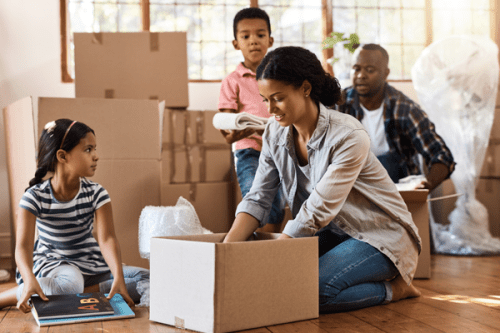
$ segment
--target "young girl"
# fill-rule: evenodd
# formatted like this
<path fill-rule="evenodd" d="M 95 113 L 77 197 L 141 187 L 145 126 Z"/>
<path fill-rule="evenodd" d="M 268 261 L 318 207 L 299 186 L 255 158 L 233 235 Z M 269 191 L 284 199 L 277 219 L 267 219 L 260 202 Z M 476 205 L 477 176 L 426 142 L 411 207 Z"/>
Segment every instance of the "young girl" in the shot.
<path fill-rule="evenodd" d="M 362 125 L 354 117 L 328 109 L 340 99 L 340 87 L 337 80 L 324 72 L 321 64 L 314 54 L 300 47 L 281 47 L 267 54 L 257 69 L 259 91 L 274 118 L 267 126 L 263 136 L 263 146 L 255 179 L 249 192 L 237 208 L 237 216 L 225 242 L 246 240 L 265 220 L 271 207 L 272 198 L 281 186 L 292 212 L 293 220 L 288 221 L 280 238 L 319 236 L 319 296 L 321 313 L 352 310 L 418 296 L 420 292 L 411 285 L 420 249 L 420 239 L 407 207 L 385 169 L 370 150 L 370 140 Z"/>
<path fill-rule="evenodd" d="M 36 172 L 21 200 L 18 214 L 15 256 L 18 270 L 16 274 L 16 280 L 19 286 L 0 294 L 0 308 L 17 304 L 18 309 L 26 313 L 31 310 L 27 300 L 34 294 L 38 294 L 42 299 L 47 300 L 46 295 L 79 293 L 97 291 L 108 293 L 110 298 L 117 293 L 121 294 L 130 307 L 141 300 L 136 288 L 137 282 L 149 279 L 149 271 L 141 268 L 126 266 L 122 267 L 121 260 L 120 247 L 114 231 L 112 211 L 109 195 L 103 187 L 85 178 L 93 176 L 96 170 L 98 159 L 95 132 L 83 123 L 66 119 L 60 119 L 47 124 L 40 137 Z M 39 236 L 34 244 L 35 226 L 38 230 Z M 47 180 L 43 181 L 48 172 L 53 172 L 53 176 Z M 98 242 L 91 234 L 95 225 Z"/>

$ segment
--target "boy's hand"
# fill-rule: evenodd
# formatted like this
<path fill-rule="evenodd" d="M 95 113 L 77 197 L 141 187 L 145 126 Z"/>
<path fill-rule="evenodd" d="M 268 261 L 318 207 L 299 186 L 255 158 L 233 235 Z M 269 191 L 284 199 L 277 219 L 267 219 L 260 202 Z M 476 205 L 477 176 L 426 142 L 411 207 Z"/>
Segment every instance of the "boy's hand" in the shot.
<path fill-rule="evenodd" d="M 255 133 L 255 130 L 250 128 L 246 128 L 248 129 L 240 130 L 231 130 L 233 131 L 220 130 L 221 133 L 224 137 L 227 143 L 230 144 L 245 138 Z"/>
<path fill-rule="evenodd" d="M 36 278 L 34 278 L 29 281 L 25 281 L 22 293 L 20 298 L 16 306 L 18 309 L 24 313 L 27 313 L 31 311 L 31 307 L 28 303 L 28 300 L 32 295 L 37 294 L 45 301 L 48 301 L 48 299 L 42 290 Z"/>

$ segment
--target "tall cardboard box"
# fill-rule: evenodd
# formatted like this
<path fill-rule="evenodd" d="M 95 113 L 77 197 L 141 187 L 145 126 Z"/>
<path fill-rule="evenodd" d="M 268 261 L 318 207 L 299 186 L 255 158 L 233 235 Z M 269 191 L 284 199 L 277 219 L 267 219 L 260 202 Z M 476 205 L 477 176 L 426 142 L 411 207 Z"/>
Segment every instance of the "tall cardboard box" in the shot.
<path fill-rule="evenodd" d="M 227 143 L 219 131 L 213 127 L 212 118 L 220 111 L 203 111 L 166 109 L 163 130 L 162 173 L 162 183 L 169 184 L 200 183 L 211 182 L 226 182 L 231 180 L 232 162 L 231 145 Z"/>
<path fill-rule="evenodd" d="M 16 228 L 16 219 L 19 203 L 30 181 L 34 176 L 36 170 L 35 145 L 32 97 L 26 97 L 4 108 L 3 113 L 6 150 L 7 169 L 9 184 L 9 192 L 11 211 L 11 253 L 14 254 Z M 12 269 L 16 267 L 14 255 L 12 257 Z"/>
<path fill-rule="evenodd" d="M 213 127 L 212 120 L 217 111 L 178 110 L 166 109 L 163 129 L 161 206 L 174 206 L 180 195 L 192 203 L 203 227 L 213 232 L 218 233 L 228 232 L 234 219 L 235 208 L 234 203 L 234 179 L 232 161 L 231 145 L 227 144 L 218 130 Z"/>
<path fill-rule="evenodd" d="M 151 238 L 151 275 L 150 320 L 181 328 L 204 332 L 229 332 L 314 318 L 319 316 L 318 257 L 318 248 L 317 237 L 312 237 L 278 241 L 273 239 L 277 234 L 259 234 L 259 240 L 246 242 L 222 243 L 225 234 Z"/>
<path fill-rule="evenodd" d="M 187 38 L 185 32 L 136 32 L 132 33 L 74 33 L 75 49 L 75 97 L 84 97 L 132 99 L 153 99 L 164 100 L 168 107 L 185 107 L 189 106 L 188 87 Z"/>
<path fill-rule="evenodd" d="M 430 262 L 431 258 L 430 253 L 429 212 L 427 198 L 429 191 L 424 189 L 421 190 L 399 191 L 404 200 L 412 216 L 414 222 L 418 229 L 418 232 L 422 241 L 422 247 L 420 255 L 419 255 L 417 268 L 414 278 L 431 278 L 431 267 Z"/>
<path fill-rule="evenodd" d="M 83 122 L 92 128 L 96 135 L 99 160 L 95 176 L 90 179 L 100 184 L 110 193 L 116 235 L 121 245 L 122 261 L 129 265 L 148 268 L 149 264 L 147 260 L 140 257 L 138 247 L 138 230 L 140 213 L 146 205 L 160 206 L 161 151 L 162 131 L 164 104 L 154 100 L 130 100 L 87 98 L 39 98 L 38 105 L 38 134 L 47 122 L 61 118 L 68 118 Z"/>

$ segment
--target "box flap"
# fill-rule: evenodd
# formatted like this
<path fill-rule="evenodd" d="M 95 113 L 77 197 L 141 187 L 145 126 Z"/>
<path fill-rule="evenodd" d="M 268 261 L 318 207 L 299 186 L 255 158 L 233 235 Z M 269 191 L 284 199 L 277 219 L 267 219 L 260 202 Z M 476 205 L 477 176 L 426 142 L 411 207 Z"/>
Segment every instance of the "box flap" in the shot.
<path fill-rule="evenodd" d="M 181 328 L 186 328 L 203 332 L 212 332 L 214 321 L 215 265 L 215 244 L 206 242 L 188 242 L 174 239 L 152 238 L 151 242 L 150 315 L 150 320 L 156 321 Z"/>
<path fill-rule="evenodd" d="M 96 134 L 99 159 L 161 159 L 161 138 L 162 132 L 161 128 L 163 114 L 162 103 L 155 100 L 128 100 L 93 98 L 38 98 L 38 133 L 40 133 L 47 122 L 62 118 L 67 118 L 83 122 L 92 128 Z"/>
<path fill-rule="evenodd" d="M 417 190 L 413 190 L 399 191 L 400 195 L 401 195 L 405 202 L 426 202 L 428 196 L 429 190 L 425 189 L 415 189 Z"/>
<path fill-rule="evenodd" d="M 133 32 L 123 33 L 116 32 L 112 33 L 74 33 L 75 55 L 75 97 L 150 99 L 165 100 L 168 107 L 185 107 L 189 106 L 188 86 L 187 38 L 185 32 Z"/>

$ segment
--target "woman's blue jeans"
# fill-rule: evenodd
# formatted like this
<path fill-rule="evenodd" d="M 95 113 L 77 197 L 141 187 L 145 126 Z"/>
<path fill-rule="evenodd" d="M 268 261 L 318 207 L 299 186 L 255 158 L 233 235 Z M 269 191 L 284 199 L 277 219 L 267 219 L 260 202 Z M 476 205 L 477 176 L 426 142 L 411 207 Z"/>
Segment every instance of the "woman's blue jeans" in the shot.
<path fill-rule="evenodd" d="M 328 229 L 317 233 L 319 240 L 319 291 L 320 313 L 327 313 L 349 311 L 376 305 L 387 303 L 392 300 L 392 289 L 388 281 L 399 274 L 394 264 L 382 253 L 370 245 L 346 235 L 339 235 Z"/>
<path fill-rule="evenodd" d="M 254 180 L 259 163 L 260 152 L 248 147 L 247 149 L 236 150 L 234 154 L 236 161 L 236 173 L 243 198 L 248 193 Z M 285 205 L 282 193 L 281 194 L 281 187 L 274 199 L 269 217 L 265 224 L 277 224 L 281 223 L 284 217 L 285 213 L 284 209 Z"/>

